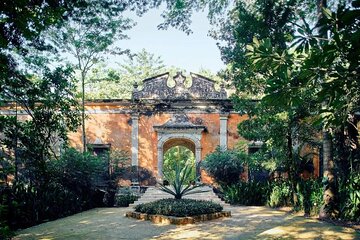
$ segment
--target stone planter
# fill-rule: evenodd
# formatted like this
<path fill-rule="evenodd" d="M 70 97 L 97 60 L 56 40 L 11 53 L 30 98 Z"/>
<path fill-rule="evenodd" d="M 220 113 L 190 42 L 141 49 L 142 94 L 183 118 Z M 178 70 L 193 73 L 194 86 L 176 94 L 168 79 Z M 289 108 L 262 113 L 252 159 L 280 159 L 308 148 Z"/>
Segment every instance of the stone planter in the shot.
<path fill-rule="evenodd" d="M 194 216 L 188 217 L 178 217 L 159 215 L 154 215 L 136 212 L 126 212 L 125 216 L 141 220 L 149 220 L 153 222 L 153 223 L 170 224 L 180 225 L 193 224 L 197 222 L 207 221 L 224 217 L 230 217 L 232 212 L 228 211 L 223 211 L 221 212 L 213 213 Z"/>

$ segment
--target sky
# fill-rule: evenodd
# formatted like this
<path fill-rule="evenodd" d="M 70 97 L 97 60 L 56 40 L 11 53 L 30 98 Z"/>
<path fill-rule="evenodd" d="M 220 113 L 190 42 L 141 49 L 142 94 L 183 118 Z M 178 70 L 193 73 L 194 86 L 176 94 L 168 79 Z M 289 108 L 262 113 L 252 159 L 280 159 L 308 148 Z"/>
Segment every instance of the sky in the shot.
<path fill-rule="evenodd" d="M 161 10 L 157 9 L 153 9 L 146 13 L 141 17 L 134 17 L 134 15 L 128 16 L 137 22 L 137 25 L 125 33 L 131 38 L 128 40 L 121 40 L 118 45 L 123 49 L 129 49 L 133 54 L 143 49 L 162 58 L 166 66 L 173 66 L 184 69 L 188 72 L 198 72 L 201 68 L 210 70 L 215 73 L 225 67 L 220 57 L 220 53 L 215 40 L 208 36 L 208 32 L 211 28 L 205 12 L 195 13 L 192 19 L 192 23 L 191 28 L 193 33 L 189 35 L 181 31 L 171 27 L 166 30 L 158 30 L 157 25 L 163 22 L 161 15 Z M 111 61 L 121 62 L 122 56 L 115 59 L 111 59 Z"/>

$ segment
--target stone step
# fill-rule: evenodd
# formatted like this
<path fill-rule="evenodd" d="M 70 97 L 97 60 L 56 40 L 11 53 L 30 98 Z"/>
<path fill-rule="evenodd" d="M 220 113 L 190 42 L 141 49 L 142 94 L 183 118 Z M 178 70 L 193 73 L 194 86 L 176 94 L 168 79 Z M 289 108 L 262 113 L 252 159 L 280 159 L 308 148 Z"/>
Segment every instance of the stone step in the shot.
<path fill-rule="evenodd" d="M 196 193 L 192 194 L 186 195 L 183 197 L 187 199 L 206 200 L 209 200 L 220 204 L 225 207 L 226 206 L 230 206 L 230 205 L 221 200 L 213 191 L 211 187 L 207 186 L 204 186 L 193 190 L 196 191 L 205 191 L 203 192 Z M 128 205 L 131 207 L 135 206 L 139 204 L 146 203 L 154 201 L 161 199 L 169 198 L 173 198 L 173 195 L 170 194 L 162 191 L 155 187 L 149 187 L 146 191 L 142 196 L 141 198 L 140 198 L 132 204 Z"/>

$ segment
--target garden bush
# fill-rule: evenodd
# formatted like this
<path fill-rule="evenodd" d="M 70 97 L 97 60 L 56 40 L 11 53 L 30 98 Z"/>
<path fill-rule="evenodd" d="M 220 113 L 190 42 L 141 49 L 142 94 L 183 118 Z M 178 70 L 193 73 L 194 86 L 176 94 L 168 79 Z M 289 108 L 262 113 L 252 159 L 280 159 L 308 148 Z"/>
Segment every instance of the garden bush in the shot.
<path fill-rule="evenodd" d="M 268 206 L 273 207 L 291 206 L 291 186 L 289 181 L 275 181 L 271 183 L 271 191 L 268 202 Z"/>
<path fill-rule="evenodd" d="M 127 187 L 125 188 L 120 188 L 118 193 L 115 197 L 115 206 L 120 207 L 128 207 L 129 205 L 130 204 L 137 200 L 140 196 L 139 194 L 131 190 L 131 189 Z"/>
<path fill-rule="evenodd" d="M 95 207 L 101 206 L 102 197 L 100 197 L 94 182 L 100 175 L 104 173 L 104 161 L 89 154 L 83 154 L 73 149 L 67 149 L 59 159 L 51 159 L 43 166 L 42 173 L 42 181 L 35 181 L 31 179 L 20 178 L 10 186 L 1 189 L 0 198 L 1 213 L 0 220 L 2 231 L 7 231 L 7 225 L 12 230 L 19 228 L 25 228 L 45 221 L 52 220 L 63 217 Z"/>
<path fill-rule="evenodd" d="M 210 201 L 187 199 L 162 199 L 157 201 L 142 204 L 135 206 L 135 211 L 138 212 L 150 214 L 157 214 L 162 215 L 179 217 L 194 216 L 204 214 L 208 214 L 222 211 L 223 207 L 219 204 Z"/>
<path fill-rule="evenodd" d="M 311 215 L 315 215 L 319 214 L 320 209 L 323 203 L 323 185 L 320 179 L 309 179 L 305 180 L 300 180 L 298 184 L 297 191 L 298 199 L 299 201 L 298 206 L 294 206 L 295 211 L 296 210 L 304 210 L 305 214 Z"/>
<path fill-rule="evenodd" d="M 0 204 L 0 239 L 10 239 L 10 238 L 12 235 L 12 233 L 9 226 L 8 225 L 6 221 L 7 220 L 3 218 L 8 215 L 7 211 L 7 207 L 6 205 L 2 205 Z M 2 189 L 0 189 L 0 196 L 3 197 L 2 193 Z"/>
<path fill-rule="evenodd" d="M 130 204 L 135 202 L 139 197 L 135 195 L 131 194 L 120 194 L 122 195 L 117 195 L 115 198 L 115 205 L 119 207 L 128 207 L 129 205 Z"/>
<path fill-rule="evenodd" d="M 267 182 L 250 181 L 248 182 L 241 181 L 237 183 L 224 188 L 224 193 L 223 191 L 225 201 L 231 204 L 237 204 L 251 206 L 261 206 L 266 204 L 269 197 L 270 190 L 270 184 Z"/>
<path fill-rule="evenodd" d="M 343 219 L 347 219 L 351 221 L 360 222 L 360 172 L 351 172 L 346 180 L 342 182 L 341 183 L 339 187 L 340 199 L 340 204 L 341 216 Z"/>
<path fill-rule="evenodd" d="M 316 215 L 318 214 L 323 203 L 323 185 L 320 179 L 310 179 L 306 180 L 300 180 L 297 185 L 296 194 L 298 198 L 298 203 L 294 206 L 291 201 L 292 197 L 291 186 L 289 181 L 284 181 L 261 182 L 257 181 L 241 182 L 225 187 L 223 189 L 224 200 L 231 204 L 237 204 L 251 206 L 257 206 L 266 205 L 273 207 L 292 206 L 295 211 L 304 210 L 306 214 L 312 215 Z"/>
<path fill-rule="evenodd" d="M 206 156 L 204 160 L 201 163 L 201 165 L 209 175 L 216 179 L 214 180 L 224 186 L 233 184 L 238 182 L 240 175 L 243 171 L 243 164 L 247 161 L 248 155 L 244 153 L 230 150 L 223 151 L 219 146 L 216 151 Z"/>

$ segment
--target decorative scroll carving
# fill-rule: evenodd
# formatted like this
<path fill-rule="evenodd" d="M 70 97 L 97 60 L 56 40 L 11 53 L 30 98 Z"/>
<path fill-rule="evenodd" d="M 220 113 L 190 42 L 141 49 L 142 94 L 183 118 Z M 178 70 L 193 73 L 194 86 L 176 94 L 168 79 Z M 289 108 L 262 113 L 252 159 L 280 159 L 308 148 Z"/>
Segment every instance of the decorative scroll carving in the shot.
<path fill-rule="evenodd" d="M 222 84 L 220 93 L 214 89 L 215 82 L 212 80 L 197 74 L 191 73 L 192 79 L 192 84 L 190 88 L 186 88 L 184 84 L 185 78 L 182 73 L 178 73 L 174 78 L 175 86 L 171 88 L 166 85 L 170 74 L 167 73 L 160 75 L 147 79 L 143 80 L 143 88 L 140 92 L 137 88 L 137 85 L 134 85 L 133 95 L 133 99 L 226 99 L 226 93 Z"/>
<path fill-rule="evenodd" d="M 172 118 L 162 125 L 154 126 L 154 130 L 155 129 L 158 131 L 160 131 L 172 129 L 198 129 L 202 131 L 204 128 L 205 130 L 205 126 L 192 123 L 189 118 L 186 114 L 175 114 L 171 117 Z"/>
<path fill-rule="evenodd" d="M 224 99 L 227 97 L 223 84 L 220 92 L 216 91 L 214 87 L 215 82 L 213 80 L 209 79 L 197 74 L 192 73 L 192 86 L 188 89 L 191 94 L 192 98 L 213 99 Z"/>

